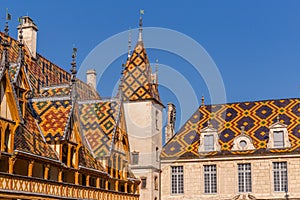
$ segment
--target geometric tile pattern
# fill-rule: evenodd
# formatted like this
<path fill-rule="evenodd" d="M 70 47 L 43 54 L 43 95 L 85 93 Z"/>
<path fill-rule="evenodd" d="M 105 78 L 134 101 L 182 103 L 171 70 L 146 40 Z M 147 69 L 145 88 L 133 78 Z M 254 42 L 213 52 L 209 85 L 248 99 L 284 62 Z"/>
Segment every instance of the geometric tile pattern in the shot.
<path fill-rule="evenodd" d="M 34 96 L 39 96 L 39 88 L 42 86 L 56 85 L 63 84 L 69 84 L 71 75 L 63 69 L 48 60 L 38 53 L 36 59 L 31 58 L 30 51 L 25 44 L 24 58 L 25 66 L 30 83 L 33 90 Z M 80 99 L 98 99 L 100 98 L 97 92 L 92 91 L 88 85 L 81 81 L 77 81 L 78 87 L 77 91 Z M 17 62 L 19 47 L 17 41 L 10 37 L 7 39 L 12 42 L 9 51 L 9 61 L 13 63 Z M 13 80 L 18 72 L 17 66 L 10 67 L 10 72 L 11 80 Z M 3 50 L 3 46 L 0 44 L 0 61 L 1 59 Z M 0 37 L 3 37 L 3 33 L 0 31 Z"/>
<path fill-rule="evenodd" d="M 64 139 L 65 135 L 64 135 L 68 119 L 69 119 L 71 108 L 71 101 L 69 100 L 56 100 L 50 101 L 41 100 L 43 101 L 38 101 L 32 102 L 32 106 L 37 115 L 38 123 L 43 133 L 46 140 L 47 141 L 56 141 Z"/>
<path fill-rule="evenodd" d="M 154 99 L 160 102 L 159 94 L 156 83 L 152 83 L 151 76 L 151 69 L 147 54 L 143 44 L 140 40 L 137 44 L 131 56 L 127 62 L 125 67 L 124 74 L 124 78 L 122 90 L 123 90 L 124 101 L 144 100 L 147 99 Z"/>
<path fill-rule="evenodd" d="M 116 124 L 115 123 L 118 107 L 118 103 L 114 101 L 99 101 L 95 103 L 95 102 L 79 104 L 79 110 L 81 129 L 91 148 L 96 157 L 107 155 L 109 154 L 109 151 L 113 137 L 113 131 Z"/>
<path fill-rule="evenodd" d="M 181 158 L 199 158 L 198 148 L 199 146 L 200 130 L 206 127 L 209 119 L 213 127 L 218 130 L 219 136 L 219 143 L 221 146 L 221 151 L 217 152 L 212 152 L 205 155 L 207 156 L 221 154 L 251 154 L 267 152 L 270 153 L 278 153 L 295 151 L 300 149 L 300 98 L 289 98 L 291 99 L 270 100 L 250 102 L 233 103 L 225 104 L 200 106 L 198 109 L 167 144 L 164 147 L 162 153 L 162 158 L 168 159 Z M 279 116 L 281 122 L 287 125 L 288 134 L 291 144 L 291 148 L 281 149 L 267 149 L 269 126 L 273 124 L 277 121 L 277 116 Z M 252 138 L 255 150 L 245 151 L 231 151 L 234 138 L 240 135 L 242 126 L 245 126 L 245 133 Z"/>
<path fill-rule="evenodd" d="M 65 85 L 63 86 L 57 87 L 53 87 L 46 89 L 42 89 L 41 92 L 42 96 L 48 97 L 59 96 L 65 96 L 70 95 L 70 87 L 69 85 Z"/>

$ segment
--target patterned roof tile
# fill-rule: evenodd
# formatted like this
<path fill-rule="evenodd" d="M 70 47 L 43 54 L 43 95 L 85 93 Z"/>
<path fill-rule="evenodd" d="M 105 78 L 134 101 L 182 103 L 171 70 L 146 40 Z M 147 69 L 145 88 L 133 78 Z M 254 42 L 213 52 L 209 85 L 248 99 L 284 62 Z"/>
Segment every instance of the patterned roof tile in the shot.
<path fill-rule="evenodd" d="M 213 105 L 200 106 L 196 112 L 191 117 L 174 136 L 164 147 L 161 155 L 163 159 L 194 158 L 199 158 L 198 147 L 199 146 L 200 130 L 206 127 L 209 119 L 214 128 L 218 130 L 219 136 L 219 143 L 221 146 L 221 152 L 211 152 L 205 156 L 224 154 L 232 155 L 260 153 L 264 152 L 269 153 L 274 153 L 291 152 L 296 150 L 300 150 L 300 98 L 291 98 L 289 99 L 271 100 L 247 102 Z M 267 143 L 269 130 L 269 126 L 275 123 L 277 119 L 278 115 L 281 122 L 287 125 L 289 136 L 292 146 L 291 148 L 267 150 Z M 231 151 L 234 138 L 241 134 L 241 127 L 245 126 L 245 133 L 252 138 L 255 149 L 257 150 L 247 151 Z"/>

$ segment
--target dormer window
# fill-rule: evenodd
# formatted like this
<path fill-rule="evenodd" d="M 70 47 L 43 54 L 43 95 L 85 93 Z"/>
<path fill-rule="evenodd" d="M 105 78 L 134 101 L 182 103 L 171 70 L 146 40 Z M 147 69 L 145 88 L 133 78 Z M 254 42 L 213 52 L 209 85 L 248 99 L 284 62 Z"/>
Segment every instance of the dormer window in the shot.
<path fill-rule="evenodd" d="M 207 151 L 214 151 L 214 135 L 212 134 L 208 135 L 204 135 L 204 150 Z"/>
<path fill-rule="evenodd" d="M 280 122 L 279 117 L 277 117 L 277 122 L 273 124 L 269 127 L 269 140 L 267 146 L 269 148 L 287 148 L 291 147 L 291 146 L 288 135 L 287 127 L 288 126 Z"/>
<path fill-rule="evenodd" d="M 255 148 L 253 144 L 253 142 L 250 136 L 245 133 L 245 129 L 243 125 L 241 128 L 241 134 L 234 139 L 233 144 L 232 151 L 241 151 L 250 150 L 254 150 Z"/>
<path fill-rule="evenodd" d="M 219 151 L 221 148 L 219 143 L 218 142 L 219 138 L 218 135 L 217 130 L 213 128 L 211 124 L 208 121 L 208 126 L 200 131 L 201 133 L 200 140 L 200 144 L 198 149 L 199 153 L 206 152 Z"/>
<path fill-rule="evenodd" d="M 283 148 L 284 146 L 284 132 L 282 131 L 275 131 L 273 132 L 274 138 L 274 148 Z"/>

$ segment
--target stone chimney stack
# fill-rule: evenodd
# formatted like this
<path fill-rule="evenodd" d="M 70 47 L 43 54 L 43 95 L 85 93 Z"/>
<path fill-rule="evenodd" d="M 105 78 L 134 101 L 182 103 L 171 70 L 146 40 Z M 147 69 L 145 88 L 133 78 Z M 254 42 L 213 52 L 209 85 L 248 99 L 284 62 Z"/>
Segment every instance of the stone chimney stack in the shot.
<path fill-rule="evenodd" d="M 167 110 L 167 124 L 165 128 L 165 143 L 166 143 L 172 138 L 175 133 L 175 129 L 176 113 L 176 108 L 174 104 L 172 103 L 168 103 Z"/>
<path fill-rule="evenodd" d="M 37 33 L 38 29 L 36 25 L 33 21 L 29 16 L 25 16 L 21 19 L 23 20 L 22 22 L 23 40 L 30 51 L 32 57 L 36 58 L 37 39 Z M 19 25 L 17 29 L 18 29 L 18 39 L 19 37 L 21 25 Z"/>
<path fill-rule="evenodd" d="M 92 87 L 92 88 L 96 90 L 96 76 L 97 74 L 95 69 L 91 69 L 86 71 L 87 79 L 87 84 Z"/>

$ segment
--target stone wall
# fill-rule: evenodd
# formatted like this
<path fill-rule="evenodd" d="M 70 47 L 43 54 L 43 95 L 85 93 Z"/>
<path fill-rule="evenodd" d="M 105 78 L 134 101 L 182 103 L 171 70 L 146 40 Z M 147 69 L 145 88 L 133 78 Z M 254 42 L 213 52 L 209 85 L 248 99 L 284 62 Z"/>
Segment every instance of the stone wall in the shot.
<path fill-rule="evenodd" d="M 216 200 L 232 199 L 239 195 L 238 188 L 238 173 L 237 164 L 244 163 L 251 163 L 252 188 L 252 192 L 248 193 L 258 199 L 285 199 L 286 192 L 274 192 L 273 179 L 273 162 L 287 162 L 288 178 L 288 191 L 289 199 L 294 198 L 300 199 L 300 158 L 296 157 L 286 157 L 282 156 L 277 158 L 271 157 L 254 157 L 250 159 L 245 158 L 230 160 L 216 160 L 206 161 L 197 160 L 199 161 L 192 160 L 184 162 L 177 161 L 170 163 L 162 162 L 162 200 L 175 200 L 182 199 L 186 200 L 191 199 L 203 199 Z M 217 166 L 217 194 L 204 194 L 204 188 L 203 165 L 211 165 L 214 164 Z M 184 166 L 184 194 L 180 194 L 172 195 L 171 192 L 171 171 L 170 173 L 171 166 L 177 166 Z"/>

